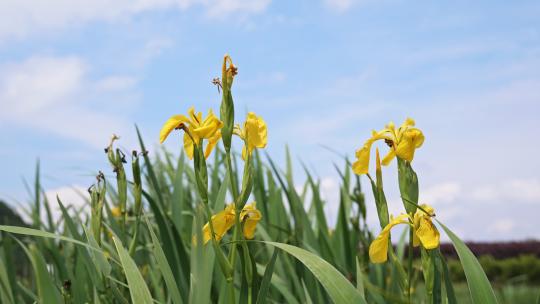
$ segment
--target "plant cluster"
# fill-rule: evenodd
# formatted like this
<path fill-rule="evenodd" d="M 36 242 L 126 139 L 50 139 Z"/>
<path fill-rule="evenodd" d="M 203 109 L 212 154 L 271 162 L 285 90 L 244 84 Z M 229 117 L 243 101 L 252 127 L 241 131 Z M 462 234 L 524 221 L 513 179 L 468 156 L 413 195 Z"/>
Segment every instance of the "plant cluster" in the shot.
<path fill-rule="evenodd" d="M 89 190 L 88 212 L 65 205 L 58 196 L 57 203 L 62 213 L 60 220 L 52 217 L 37 175 L 32 210 L 32 227 L 1 226 L 0 299 L 1 303 L 210 303 L 412 303 L 420 284 L 425 285 L 425 300 L 430 303 L 458 303 L 447 263 L 439 248 L 439 226 L 451 239 L 459 256 L 473 303 L 496 303 L 497 299 L 487 278 L 476 258 L 459 238 L 435 218 L 435 212 L 431 206 L 419 202 L 418 178 L 411 165 L 415 152 L 424 143 L 424 135 L 409 118 L 398 128 L 391 123 L 380 131 L 376 131 L 356 153 L 357 160 L 352 164 L 346 160 L 344 169 L 337 169 L 341 177 L 339 210 L 335 227 L 329 226 L 320 192 L 320 182 L 305 168 L 307 179 L 302 190 L 297 189 L 288 152 L 284 171 L 269 158 L 263 162 L 259 150 L 266 146 L 268 133 L 265 121 L 255 113 L 248 113 L 243 124 L 236 124 L 232 88 L 237 69 L 229 56 L 224 56 L 221 79 L 215 79 L 221 94 L 219 117 L 209 110 L 206 116 L 190 107 L 186 115 L 172 115 L 165 123 L 160 133 L 160 143 L 172 136 L 175 130 L 183 131 L 181 155 L 176 159 L 166 151 L 150 159 L 139 132 L 140 152 L 126 153 L 114 146 L 119 137 L 113 136 L 106 150 L 114 177 L 99 172 Z M 382 165 L 389 165 L 396 159 L 404 213 L 395 217 L 389 215 L 382 180 Z M 369 178 L 382 231 L 375 238 L 366 226 L 366 205 L 360 185 L 360 174 Z M 12 263 L 14 245 L 22 248 L 32 266 L 32 274 L 17 274 Z M 381 162 L 377 149 L 375 179 L 369 175 L 371 145 L 378 140 L 384 140 L 390 149 Z M 391 245 L 391 228 L 399 224 L 407 225 L 408 238 L 402 237 L 395 250 Z M 413 247 L 421 249 L 421 266 L 413 264 Z M 244 144 L 238 156 L 232 148 L 235 136 Z"/>

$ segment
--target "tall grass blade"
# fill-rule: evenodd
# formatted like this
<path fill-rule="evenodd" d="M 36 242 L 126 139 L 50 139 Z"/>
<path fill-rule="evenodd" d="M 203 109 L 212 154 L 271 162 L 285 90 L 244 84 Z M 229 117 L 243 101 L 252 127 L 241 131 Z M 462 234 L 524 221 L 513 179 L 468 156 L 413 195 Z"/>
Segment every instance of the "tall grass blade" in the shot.
<path fill-rule="evenodd" d="M 278 256 L 279 251 L 275 248 L 269 263 L 266 266 L 266 267 L 260 287 L 259 292 L 257 298 L 257 304 L 262 304 L 266 303 L 267 296 L 271 281 L 274 270 L 275 263 Z"/>
<path fill-rule="evenodd" d="M 132 303 L 139 304 L 152 304 L 153 300 L 147 285 L 146 284 L 141 273 L 127 251 L 116 237 L 112 237 L 119 256 L 128 284 Z"/>
<path fill-rule="evenodd" d="M 458 255 L 464 271 L 471 296 L 472 302 L 476 304 L 485 304 L 498 303 L 496 296 L 486 275 L 477 259 L 468 247 L 448 228 L 440 222 L 437 221 L 451 240 Z"/>
<path fill-rule="evenodd" d="M 148 229 L 152 240 L 153 248 L 153 253 L 156 260 L 162 276 L 164 280 L 168 290 L 171 296 L 171 299 L 174 304 L 182 304 L 183 302 L 180 292 L 177 286 L 171 269 L 168 263 L 162 248 L 158 239 L 152 228 L 150 223 L 147 218 L 145 218 Z"/>
<path fill-rule="evenodd" d="M 272 242 L 264 242 L 264 243 L 281 249 L 298 259 L 301 262 L 309 269 L 322 285 L 328 293 L 333 302 L 337 304 L 358 303 L 366 303 L 362 296 L 354 286 L 338 271 L 327 262 L 312 253 L 300 248 L 287 244 Z"/>
<path fill-rule="evenodd" d="M 47 265 L 44 258 L 38 250 L 35 245 L 31 245 L 30 249 L 25 246 L 22 242 L 16 239 L 19 244 L 23 249 L 27 255 L 31 262 L 32 266 L 34 270 L 38 293 L 39 302 L 43 304 L 54 303 L 60 303 L 61 297 L 57 286 L 55 286 L 53 278 L 47 269 Z"/>

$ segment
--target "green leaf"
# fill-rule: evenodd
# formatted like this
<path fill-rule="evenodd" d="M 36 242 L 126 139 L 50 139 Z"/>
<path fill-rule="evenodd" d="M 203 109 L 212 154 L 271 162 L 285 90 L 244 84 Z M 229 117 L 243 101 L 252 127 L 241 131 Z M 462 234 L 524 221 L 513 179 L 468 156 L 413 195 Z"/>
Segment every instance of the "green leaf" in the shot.
<path fill-rule="evenodd" d="M 91 251 L 90 256 L 93 262 L 96 267 L 103 275 L 107 276 L 109 275 L 111 271 L 111 267 L 103 251 Z M 88 243 L 92 246 L 97 248 L 99 246 L 92 233 L 91 233 L 86 229 L 83 227 L 84 231 L 87 237 Z"/>
<path fill-rule="evenodd" d="M 473 303 L 480 304 L 498 303 L 497 299 L 488 279 L 479 262 L 471 251 L 455 234 L 439 221 L 438 222 L 451 240 L 462 264 Z"/>
<path fill-rule="evenodd" d="M 47 265 L 44 258 L 35 246 L 31 245 L 29 250 L 21 241 L 17 240 L 20 245 L 28 256 L 30 260 L 35 273 L 36 285 L 37 285 L 39 302 L 44 304 L 51 303 L 61 303 L 61 297 L 57 286 L 55 286 L 53 277 L 47 270 Z"/>
<path fill-rule="evenodd" d="M 398 177 L 399 187 L 405 209 L 406 209 L 407 213 L 414 213 L 417 207 L 409 202 L 411 202 L 418 205 L 419 189 L 418 180 L 417 175 L 410 165 L 410 162 L 403 160 L 398 157 L 397 159 L 398 163 Z"/>
<path fill-rule="evenodd" d="M 456 296 L 455 294 L 454 287 L 453 287 L 450 275 L 447 263 L 444 257 L 439 250 L 438 253 L 439 255 L 439 259 L 441 263 L 443 277 L 444 279 L 446 295 L 447 295 L 448 304 L 457 304 Z"/>
<path fill-rule="evenodd" d="M 263 243 L 274 246 L 283 250 L 296 258 L 306 266 L 323 286 L 328 293 L 333 302 L 337 304 L 354 303 L 366 303 L 359 291 L 337 270 L 324 260 L 317 256 L 305 250 L 291 245 L 274 242 L 263 242 Z"/>
<path fill-rule="evenodd" d="M 173 186 L 173 191 L 171 200 L 175 203 L 171 204 L 172 220 L 178 232 L 178 233 L 182 233 L 183 226 L 183 222 L 181 218 L 184 197 L 184 190 L 183 179 L 185 162 L 184 159 L 184 153 L 182 153 L 178 159 L 177 168 L 174 179 Z"/>
<path fill-rule="evenodd" d="M 153 300 L 149 290 L 137 266 L 119 240 L 115 237 L 112 237 L 117 250 L 128 284 L 132 302 L 136 304 L 142 303 L 147 304 L 152 304 Z"/>
<path fill-rule="evenodd" d="M 365 292 L 363 280 L 364 280 L 364 276 L 361 266 L 359 258 L 357 256 L 356 261 L 356 275 L 357 285 L 356 287 L 359 292 L 364 300 L 365 300 L 364 294 Z"/>
<path fill-rule="evenodd" d="M 211 284 L 211 280 L 215 262 L 215 257 L 214 248 L 210 244 L 204 245 L 202 243 L 202 227 L 204 222 L 201 208 L 197 208 L 194 219 L 193 226 L 193 234 L 197 242 L 191 246 L 191 270 L 190 295 L 189 303 L 197 304 L 198 303 L 210 303 Z"/>
<path fill-rule="evenodd" d="M 0 260 L 0 301 L 3 303 L 14 303 L 12 288 L 9 279 L 7 271 L 3 260 Z"/>
<path fill-rule="evenodd" d="M 257 304 L 262 304 L 266 303 L 266 299 L 267 295 L 269 289 L 276 260 L 279 252 L 276 248 L 273 253 L 270 261 L 266 267 L 260 287 L 259 292 L 257 298 Z"/>
<path fill-rule="evenodd" d="M 91 246 L 83 242 L 67 237 L 40 230 L 33 229 L 29 228 L 14 226 L 10 226 L 0 225 L 0 231 L 5 231 L 11 233 L 26 235 L 57 239 L 70 242 L 87 247 L 87 248 L 101 252 L 101 249 Z"/>
<path fill-rule="evenodd" d="M 161 246 L 158 239 L 151 226 L 147 218 L 145 218 L 152 241 L 153 245 L 153 250 L 154 256 L 156 260 L 168 290 L 171 296 L 172 302 L 176 304 L 180 304 L 183 303 L 180 293 L 177 286 L 171 269 Z"/>

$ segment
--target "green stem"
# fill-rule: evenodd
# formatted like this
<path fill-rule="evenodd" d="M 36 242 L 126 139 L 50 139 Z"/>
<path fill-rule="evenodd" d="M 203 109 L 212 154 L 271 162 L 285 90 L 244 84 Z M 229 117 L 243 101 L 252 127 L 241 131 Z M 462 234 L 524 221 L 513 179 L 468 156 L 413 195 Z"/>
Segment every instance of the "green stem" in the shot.
<path fill-rule="evenodd" d="M 411 291 L 413 275 L 413 270 L 412 266 L 413 262 L 413 231 L 411 227 L 409 234 L 408 263 L 408 291 L 407 289 L 408 301 L 410 303 L 412 303 L 411 295 Z"/>
<path fill-rule="evenodd" d="M 226 151 L 226 158 L 227 168 L 231 184 L 231 185 L 233 200 L 235 203 L 237 199 L 239 194 L 238 191 L 238 187 L 237 183 L 236 176 L 233 172 L 231 157 L 230 151 Z"/>
<path fill-rule="evenodd" d="M 235 304 L 236 302 L 235 295 L 234 278 L 232 278 L 229 282 L 228 280 L 229 296 L 229 303 L 231 304 Z"/>
<path fill-rule="evenodd" d="M 140 219 L 140 215 L 138 215 L 136 219 L 136 221 L 134 229 L 134 233 L 132 238 L 131 243 L 129 247 L 129 254 L 132 258 L 134 255 L 137 242 L 139 229 Z"/>

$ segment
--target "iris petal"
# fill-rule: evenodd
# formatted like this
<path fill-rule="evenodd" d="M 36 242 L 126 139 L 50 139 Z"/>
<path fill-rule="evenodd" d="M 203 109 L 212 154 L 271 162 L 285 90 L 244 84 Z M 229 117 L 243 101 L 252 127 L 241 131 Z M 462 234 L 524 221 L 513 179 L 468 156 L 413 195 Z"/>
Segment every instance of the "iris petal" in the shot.
<path fill-rule="evenodd" d="M 221 138 L 221 132 L 219 129 L 214 135 L 208 139 L 208 142 L 206 146 L 205 153 L 205 158 L 208 158 L 214 148 L 217 144 Z"/>
<path fill-rule="evenodd" d="M 372 137 L 367 140 L 362 148 L 356 151 L 356 156 L 357 160 L 352 165 L 354 173 L 359 175 L 368 173 L 369 168 L 370 154 L 371 147 L 374 142 L 381 139 L 388 139 L 388 129 L 384 129 L 378 132 L 374 131 L 372 134 Z M 384 165 L 384 159 L 383 162 Z"/>
<path fill-rule="evenodd" d="M 439 245 L 440 239 L 440 235 L 438 231 L 428 216 L 420 218 L 419 226 L 416 230 L 415 233 L 421 242 L 423 247 L 427 249 L 436 249 Z"/>
<path fill-rule="evenodd" d="M 171 132 L 182 124 L 184 124 L 189 122 L 189 120 L 186 116 L 182 115 L 174 115 L 167 120 L 163 126 L 160 132 L 160 143 L 163 143 Z"/>
<path fill-rule="evenodd" d="M 390 149 L 390 150 L 387 154 L 383 159 L 382 161 L 382 165 L 387 166 L 389 165 L 391 161 L 395 158 L 396 154 L 393 149 Z"/>
<path fill-rule="evenodd" d="M 261 212 L 256 209 L 256 205 L 255 202 L 245 206 L 242 211 L 240 216 L 242 221 L 244 222 L 243 231 L 244 235 L 246 239 L 253 239 L 257 223 L 259 222 L 262 217 Z"/>
<path fill-rule="evenodd" d="M 264 148 L 267 144 L 267 127 L 265 121 L 254 113 L 250 111 L 248 114 L 242 130 L 238 129 L 235 133 L 245 140 L 245 144 L 242 153 L 242 157 L 245 161 L 248 152 L 251 156 L 251 154 L 255 148 Z"/>
<path fill-rule="evenodd" d="M 186 133 L 184 133 L 184 138 L 183 142 L 184 146 L 184 150 L 189 159 L 193 159 L 194 151 L 194 146 L 193 141 L 190 136 Z"/>
<path fill-rule="evenodd" d="M 229 205 L 222 211 L 211 217 L 212 224 L 214 229 L 215 237 L 217 241 L 221 240 L 228 230 L 234 225 L 235 217 L 234 205 Z M 203 244 L 206 244 L 211 238 L 211 230 L 208 222 L 203 228 Z"/>
<path fill-rule="evenodd" d="M 393 227 L 399 224 L 409 224 L 408 215 L 403 214 L 395 218 L 392 218 L 390 222 L 381 232 L 377 237 L 371 244 L 369 248 L 369 253 L 370 259 L 372 263 L 384 263 L 387 259 L 388 246 L 389 246 L 390 231 Z"/>

